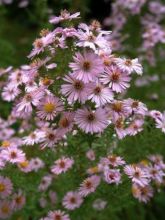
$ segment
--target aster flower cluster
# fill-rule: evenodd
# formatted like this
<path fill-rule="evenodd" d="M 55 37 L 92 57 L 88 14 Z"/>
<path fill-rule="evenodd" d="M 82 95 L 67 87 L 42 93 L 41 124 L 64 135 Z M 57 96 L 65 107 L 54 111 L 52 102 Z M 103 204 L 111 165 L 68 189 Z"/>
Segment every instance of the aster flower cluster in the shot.
<path fill-rule="evenodd" d="M 147 60 L 151 65 L 156 65 L 156 60 L 157 56 L 155 53 L 155 49 L 160 45 L 165 43 L 164 39 L 165 33 L 163 25 L 163 21 L 165 13 L 165 6 L 162 1 L 136 0 L 125 0 L 127 1 L 120 0 L 116 0 L 112 5 L 112 14 L 103 21 L 106 26 L 112 25 L 115 30 L 110 37 L 111 43 L 115 50 L 121 49 L 126 50 L 131 50 L 128 45 L 124 48 L 122 44 L 129 36 L 130 38 L 128 31 L 126 34 L 124 31 L 128 23 L 131 23 L 129 18 L 134 18 L 136 15 L 136 22 L 140 22 L 139 26 L 141 29 L 137 31 L 140 33 L 139 38 L 142 42 L 141 45 L 137 45 L 137 51 L 143 60 Z M 164 52 L 159 48 L 158 52 L 160 56 Z M 132 28 L 134 28 L 134 21 L 132 24 Z M 139 17 L 137 20 L 137 15 Z M 125 33 L 125 36 L 122 34 Z"/>
<path fill-rule="evenodd" d="M 133 196 L 141 202 L 147 203 L 153 196 L 154 190 L 153 186 L 156 186 L 157 190 L 164 184 L 165 169 L 165 165 L 160 155 L 153 155 L 149 156 L 146 160 L 142 160 L 140 163 L 131 165 L 127 164 L 126 163 L 121 157 L 114 155 L 109 155 L 106 157 L 102 157 L 97 165 L 97 166 L 90 168 L 87 170 L 88 174 L 93 175 L 89 178 L 91 178 L 96 174 L 104 181 L 109 184 L 117 184 L 115 185 L 121 184 L 123 180 L 124 182 L 124 177 L 121 176 L 125 174 L 126 174 L 129 179 L 130 177 L 132 184 L 132 192 Z M 93 186 L 94 190 L 95 186 Z M 92 192 L 91 190 L 90 193 Z"/>
<path fill-rule="evenodd" d="M 142 75 L 143 69 L 137 58 L 131 59 L 123 57 L 118 57 L 114 54 L 107 38 L 112 32 L 102 30 L 99 23 L 95 20 L 89 25 L 82 23 L 73 26 L 78 23 L 79 13 L 71 14 L 64 9 L 59 17 L 51 17 L 50 22 L 55 25 L 61 24 L 52 31 L 45 29 L 41 31 L 40 36 L 34 41 L 32 50 L 28 57 L 32 62 L 28 65 L 23 65 L 17 69 L 10 67 L 0 71 L 2 82 L 0 86 L 2 100 L 12 104 L 11 112 L 7 119 L 0 118 L 0 170 L 5 173 L 6 169 L 11 166 L 17 174 L 23 174 L 30 178 L 37 173 L 40 179 L 37 183 L 34 193 L 38 192 L 41 196 L 38 203 L 45 209 L 48 199 L 53 208 L 42 220 L 69 220 L 70 216 L 60 209 L 54 210 L 57 198 L 56 192 L 49 189 L 59 179 L 69 175 L 72 170 L 80 174 L 82 164 L 76 165 L 77 158 L 81 159 L 81 151 L 78 146 L 86 141 L 91 148 L 93 140 L 98 139 L 107 132 L 110 138 L 121 139 L 127 136 L 134 136 L 143 130 L 143 125 L 148 123 L 148 116 L 156 121 L 156 127 L 164 131 L 164 114 L 154 111 L 149 111 L 144 103 L 131 98 L 123 99 L 124 95 L 130 86 L 132 74 Z M 121 184 L 123 171 L 132 180 L 133 196 L 146 203 L 153 194 L 152 185 L 162 186 L 165 166 L 162 158 L 158 156 L 150 156 L 147 164 L 141 163 L 134 165 L 127 165 L 123 158 L 113 155 L 102 157 L 96 167 L 89 168 L 86 173 L 81 174 L 82 180 L 77 189 L 65 192 L 61 202 L 63 208 L 71 211 L 81 206 L 87 196 L 94 192 L 103 180 L 106 184 Z M 12 190 L 12 182 L 8 177 L 0 176 L 0 217 L 4 219 L 9 217 L 14 212 L 13 200 L 17 195 L 11 196 Z M 22 208 L 25 202 L 21 188 L 18 193 L 18 200 L 17 209 Z M 91 149 L 86 152 L 86 157 L 91 161 L 96 161 L 95 151 Z M 93 204 L 93 208 L 104 209 L 106 201 L 98 200 Z M 68 144 L 71 138 L 81 139 L 74 150 Z M 44 196 L 48 190 L 48 197 Z M 28 188 L 24 190 L 28 193 Z"/>

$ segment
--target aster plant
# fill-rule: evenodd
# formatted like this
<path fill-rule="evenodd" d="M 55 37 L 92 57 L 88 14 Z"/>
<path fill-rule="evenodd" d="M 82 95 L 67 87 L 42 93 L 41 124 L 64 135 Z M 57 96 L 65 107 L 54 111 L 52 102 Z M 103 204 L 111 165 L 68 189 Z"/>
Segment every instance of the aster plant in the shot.
<path fill-rule="evenodd" d="M 134 161 L 132 165 L 125 161 L 122 156 L 115 155 L 115 151 L 121 139 L 131 136 L 135 136 L 155 120 L 156 126 L 164 132 L 164 114 L 157 111 L 149 111 L 144 103 L 130 98 L 123 98 L 130 85 L 133 74 L 142 75 L 143 69 L 137 57 L 132 59 L 119 57 L 114 54 L 107 38 L 112 32 L 102 30 L 99 22 L 94 21 L 89 25 L 78 22 L 80 13 L 71 14 L 64 9 L 59 17 L 53 16 L 49 22 L 57 26 L 52 31 L 45 29 L 41 31 L 40 36 L 34 41 L 32 50 L 28 57 L 31 63 L 16 69 L 9 68 L 1 71 L 2 85 L 1 95 L 3 100 L 12 103 L 11 113 L 4 119 L 0 118 L 0 138 L 1 142 L 0 155 L 0 167 L 1 171 L 0 182 L 0 219 L 16 218 L 21 216 L 26 219 L 58 220 L 81 219 L 87 219 L 88 214 L 83 209 L 88 197 L 100 190 L 105 194 L 112 189 L 120 193 L 120 185 L 126 183 L 129 193 L 132 189 L 133 196 L 141 202 L 147 203 L 153 196 L 155 189 L 161 189 L 164 179 L 165 164 L 161 155 L 149 155 L 142 161 Z M 93 202 L 93 209 L 101 210 L 108 206 L 109 201 L 99 198 Z M 75 209 L 79 210 L 76 215 Z"/>

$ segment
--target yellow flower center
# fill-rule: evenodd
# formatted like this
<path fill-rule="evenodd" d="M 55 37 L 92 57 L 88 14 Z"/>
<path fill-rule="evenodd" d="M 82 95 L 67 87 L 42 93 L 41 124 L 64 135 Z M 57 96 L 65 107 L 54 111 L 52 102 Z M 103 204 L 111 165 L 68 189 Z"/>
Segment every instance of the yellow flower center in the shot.
<path fill-rule="evenodd" d="M 26 168 L 28 166 L 29 162 L 28 161 L 24 161 L 20 163 L 21 168 Z"/>
<path fill-rule="evenodd" d="M 48 113 L 52 113 L 55 109 L 55 104 L 51 103 L 46 103 L 44 106 L 44 111 Z"/>
<path fill-rule="evenodd" d="M 2 213 L 6 213 L 5 214 L 9 213 L 9 207 L 7 205 L 3 205 L 1 208 Z"/>
<path fill-rule="evenodd" d="M 128 58 L 125 62 L 126 67 L 127 66 L 131 66 L 132 65 L 132 61 L 129 59 Z"/>
<path fill-rule="evenodd" d="M 10 142 L 8 141 L 3 141 L 2 143 L 2 147 L 9 147 L 10 146 Z"/>
<path fill-rule="evenodd" d="M 2 183 L 0 183 L 0 192 L 4 192 L 5 190 L 5 185 Z"/>

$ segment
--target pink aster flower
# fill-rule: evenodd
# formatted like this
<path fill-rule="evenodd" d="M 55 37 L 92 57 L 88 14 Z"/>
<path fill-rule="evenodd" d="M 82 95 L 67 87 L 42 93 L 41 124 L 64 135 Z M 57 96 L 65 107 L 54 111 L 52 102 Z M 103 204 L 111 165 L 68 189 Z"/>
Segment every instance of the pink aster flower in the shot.
<path fill-rule="evenodd" d="M 65 133 L 71 131 L 74 125 L 74 119 L 75 113 L 73 112 L 64 112 L 60 118 L 58 125 L 59 125 L 59 130 L 60 130 Z"/>
<path fill-rule="evenodd" d="M 54 37 L 55 37 L 53 32 L 49 32 L 48 34 L 42 37 L 35 40 L 33 44 L 34 47 L 30 54 L 29 53 L 28 58 L 31 58 L 39 54 L 44 51 L 45 47 L 46 47 L 54 42 Z"/>
<path fill-rule="evenodd" d="M 69 191 L 71 192 L 66 192 L 68 193 L 64 196 L 63 201 L 63 205 L 66 209 L 71 210 L 73 210 L 80 207 L 83 201 L 83 199 L 81 195 L 77 192 L 75 192 Z"/>
<path fill-rule="evenodd" d="M 32 158 L 29 163 L 31 164 L 29 164 L 31 168 L 31 172 L 32 171 L 38 172 L 37 171 L 45 166 L 44 162 L 39 158 L 37 156 L 36 158 Z"/>
<path fill-rule="evenodd" d="M 153 119 L 158 120 L 156 119 L 160 120 L 162 117 L 162 113 L 161 112 L 156 110 L 153 110 L 149 112 L 149 114 Z"/>
<path fill-rule="evenodd" d="M 115 122 L 118 118 L 123 118 L 121 117 L 125 118 L 128 114 L 128 112 L 123 103 L 123 101 L 113 100 L 115 101 L 111 101 L 113 102 L 107 106 L 106 109 L 107 113 L 111 119 Z"/>
<path fill-rule="evenodd" d="M 104 180 L 109 184 L 115 183 L 117 186 L 120 182 L 121 184 L 121 177 L 120 170 L 118 169 L 105 169 L 104 174 Z"/>
<path fill-rule="evenodd" d="M 89 160 L 93 161 L 97 158 L 96 157 L 94 150 L 91 149 L 86 152 L 86 156 Z"/>
<path fill-rule="evenodd" d="M 128 133 L 126 128 L 125 130 L 125 126 L 124 119 L 123 117 L 120 117 L 118 118 L 114 120 L 113 119 L 113 123 L 115 126 L 115 130 L 117 135 L 119 139 L 123 139 Z"/>
<path fill-rule="evenodd" d="M 60 210 L 55 210 L 57 211 L 51 211 L 49 212 L 47 218 L 46 216 L 45 220 L 70 220 L 69 215 L 68 214 L 64 214 L 66 213 Z"/>
<path fill-rule="evenodd" d="M 11 201 L 7 200 L 1 200 L 0 203 L 0 219 L 9 219 L 12 214 L 13 210 L 13 206 Z"/>
<path fill-rule="evenodd" d="M 142 131 L 143 129 L 144 119 L 135 119 L 135 120 L 131 122 L 126 130 L 128 135 L 132 135 L 133 136 Z"/>
<path fill-rule="evenodd" d="M 49 22 L 53 24 L 58 24 L 60 22 L 64 21 L 69 20 L 69 21 L 73 19 L 77 19 L 81 17 L 79 17 L 80 13 L 80 12 L 75 13 L 71 15 L 67 10 L 61 10 L 61 15 L 59 17 L 53 16 L 50 18 Z"/>
<path fill-rule="evenodd" d="M 11 83 L 7 85 L 3 88 L 2 96 L 3 100 L 7 101 L 9 102 L 14 100 L 20 93 L 20 89 L 18 88 L 16 87 L 18 86 L 12 85 L 12 83 Z"/>
<path fill-rule="evenodd" d="M 62 112 L 64 108 L 63 109 L 63 104 L 59 98 L 51 95 L 47 96 L 45 96 L 47 97 L 43 99 L 38 106 L 37 105 L 38 110 L 37 114 L 39 118 L 48 120 L 53 120 L 55 116 L 56 117 L 58 113 Z"/>
<path fill-rule="evenodd" d="M 85 84 L 82 80 L 79 80 L 74 78 L 70 75 L 69 75 L 64 78 L 65 83 L 66 81 L 67 83 L 68 84 L 63 84 L 61 88 L 61 92 L 63 95 L 67 97 L 68 102 L 73 103 L 76 101 L 78 101 L 84 103 L 85 103 L 91 90 L 91 83 L 89 83 Z"/>
<path fill-rule="evenodd" d="M 113 155 L 109 155 L 105 158 L 108 160 L 108 164 L 114 167 L 116 167 L 121 166 L 125 164 L 125 161 L 123 160 L 124 159 L 119 156 Z"/>
<path fill-rule="evenodd" d="M 6 177 L 0 176 L 0 196 L 1 198 L 5 198 L 9 196 L 12 192 L 12 190 L 13 188 L 12 183 L 10 179 Z"/>
<path fill-rule="evenodd" d="M 44 137 L 44 132 L 39 130 L 36 130 L 32 132 L 27 136 L 23 137 L 23 143 L 26 145 L 32 145 L 37 144 L 41 142 L 43 137 Z"/>
<path fill-rule="evenodd" d="M 79 27 L 77 35 L 78 35 L 79 40 L 77 44 L 75 45 L 82 47 L 88 47 L 94 50 L 95 51 L 97 51 L 97 47 L 98 48 L 106 49 L 110 51 L 112 50 L 109 48 L 109 43 L 103 35 L 108 35 L 112 32 L 108 31 L 102 31 L 100 30 L 100 26 L 99 22 L 95 21 L 94 20 L 91 26 L 91 27 L 83 23 L 80 24 Z M 95 34 L 94 31 L 96 31 L 97 28 L 99 28 L 99 30 L 97 30 L 98 34 Z M 93 31 L 92 29 L 93 27 Z"/>
<path fill-rule="evenodd" d="M 74 160 L 70 158 L 66 157 L 63 156 L 63 157 L 55 161 L 53 166 L 51 168 L 52 173 L 56 174 L 57 175 L 62 174 L 60 173 L 64 173 L 72 167 L 74 163 Z"/>
<path fill-rule="evenodd" d="M 151 155 L 150 154 L 149 159 L 152 163 L 155 163 L 153 164 L 159 167 L 159 168 L 164 170 L 165 168 L 165 162 L 164 164 L 162 155 Z"/>
<path fill-rule="evenodd" d="M 22 191 L 20 189 L 17 194 L 16 192 L 12 197 L 12 201 L 13 205 L 12 203 L 14 210 L 18 210 L 23 209 L 21 208 L 25 205 L 26 199 Z"/>
<path fill-rule="evenodd" d="M 164 180 L 165 173 L 159 166 L 155 165 L 154 166 L 150 166 L 148 169 L 149 175 L 150 173 L 150 178 L 156 182 L 157 183 L 162 184 L 163 182 L 163 178 Z"/>
<path fill-rule="evenodd" d="M 125 72 L 121 71 L 117 66 L 112 65 L 111 67 L 105 69 L 105 72 L 100 75 L 100 80 L 103 84 L 107 85 L 115 92 L 120 93 L 127 89 L 130 85 L 129 83 L 131 79 L 129 75 Z"/>
<path fill-rule="evenodd" d="M 139 200 L 141 202 L 147 203 L 153 196 L 153 188 L 150 186 L 149 185 L 145 186 L 140 186 L 136 184 L 133 184 L 132 189 L 133 196 Z"/>
<path fill-rule="evenodd" d="M 139 101 L 131 99 L 132 98 L 127 98 L 129 99 L 125 99 L 123 102 L 123 104 L 125 108 L 128 112 L 130 114 L 136 114 L 140 115 L 145 116 L 148 110 L 147 109 L 146 105 L 143 103 Z"/>
<path fill-rule="evenodd" d="M 18 113 L 21 112 L 32 112 L 32 105 L 37 106 L 40 102 L 40 101 L 43 96 L 43 91 L 39 90 L 37 90 L 30 93 L 27 93 L 23 98 L 21 101 L 21 102 L 18 103 L 16 107 L 17 107 L 17 111 Z"/>
<path fill-rule="evenodd" d="M 99 57 L 99 56 L 94 53 L 90 52 L 85 52 L 83 55 L 80 53 L 78 51 L 74 57 L 73 56 L 74 62 L 70 63 L 69 65 L 72 69 L 73 71 L 72 76 L 79 80 L 81 80 L 85 83 L 87 83 L 96 80 L 100 73 L 102 73 L 104 69 L 102 61 Z"/>
<path fill-rule="evenodd" d="M 48 147 L 53 148 L 51 147 L 55 147 L 55 146 L 59 141 L 60 140 L 62 139 L 64 134 L 63 130 L 58 129 L 46 128 L 44 131 L 44 136 L 42 140 L 41 147 L 43 148 Z"/>
<path fill-rule="evenodd" d="M 157 118 L 156 121 L 156 128 L 157 128 L 161 129 L 164 134 L 165 132 L 165 112 L 164 112 L 161 117 L 162 118 Z"/>
<path fill-rule="evenodd" d="M 86 108 L 81 109 L 77 110 L 75 117 L 75 121 L 79 128 L 80 128 L 87 133 L 91 133 L 91 134 L 95 133 L 99 133 L 103 132 L 103 130 L 107 127 L 109 123 L 108 120 L 107 115 L 104 109 L 100 108 L 99 108 L 94 111 L 91 110 Z"/>
<path fill-rule="evenodd" d="M 96 189 L 100 183 L 100 179 L 101 180 L 99 176 L 95 175 L 92 175 L 94 176 L 89 177 L 82 182 L 79 189 L 79 192 L 81 196 L 85 197 L 91 193 L 95 192 Z"/>
<path fill-rule="evenodd" d="M 22 172 L 27 173 L 32 171 L 32 169 L 31 165 L 28 160 L 26 160 L 22 162 L 17 164 L 18 167 Z"/>
<path fill-rule="evenodd" d="M 92 101 L 93 102 L 95 102 L 97 107 L 105 105 L 106 103 L 110 103 L 113 99 L 113 94 L 111 90 L 109 89 L 111 88 L 105 87 L 100 83 L 98 81 L 95 86 L 91 89 L 91 95 L 89 95 L 88 99 Z"/>
<path fill-rule="evenodd" d="M 43 177 L 38 187 L 38 190 L 41 191 L 46 191 L 51 184 L 52 182 L 52 176 L 51 175 L 47 175 Z"/>
<path fill-rule="evenodd" d="M 131 72 L 135 72 L 139 75 L 142 75 L 143 71 L 142 66 L 139 62 L 137 58 L 136 59 L 132 59 L 131 61 L 131 59 L 121 58 L 116 58 L 116 60 L 115 61 L 118 66 L 121 70 L 125 71 L 129 74 L 133 73 Z"/>
<path fill-rule="evenodd" d="M 138 185 L 143 187 L 147 185 L 148 185 L 149 181 L 149 176 L 148 172 L 145 171 L 147 170 L 144 170 L 139 167 L 135 165 L 127 165 L 124 167 L 124 171 L 132 181 L 134 183 L 138 184 Z"/>
<path fill-rule="evenodd" d="M 9 147 L 11 148 L 4 149 L 2 152 L 2 158 L 6 161 L 12 163 L 20 163 L 24 161 L 25 161 L 25 153 L 21 150 L 16 147 Z"/>

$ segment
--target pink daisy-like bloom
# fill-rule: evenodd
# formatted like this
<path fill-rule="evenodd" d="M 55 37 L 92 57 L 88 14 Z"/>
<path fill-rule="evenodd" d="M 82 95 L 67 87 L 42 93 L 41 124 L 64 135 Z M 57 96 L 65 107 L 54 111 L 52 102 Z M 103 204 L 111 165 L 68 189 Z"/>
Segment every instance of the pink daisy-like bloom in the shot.
<path fill-rule="evenodd" d="M 71 131 L 74 125 L 74 119 L 75 113 L 73 112 L 64 112 L 61 117 L 58 124 L 59 125 L 59 129 L 63 131 L 61 132 L 65 132 L 63 133 Z"/>
<path fill-rule="evenodd" d="M 69 21 L 73 19 L 77 19 L 81 17 L 79 17 L 80 13 L 80 12 L 75 13 L 71 15 L 67 10 L 61 10 L 61 14 L 60 12 L 61 15 L 59 17 L 53 16 L 50 18 L 49 22 L 53 24 L 58 24 L 60 22 L 64 21 L 69 20 Z"/>
<path fill-rule="evenodd" d="M 53 166 L 51 168 L 51 172 L 54 174 L 58 175 L 62 173 L 64 173 L 72 167 L 74 163 L 74 160 L 70 158 L 64 157 L 63 155 L 63 157 L 55 161 Z"/>
<path fill-rule="evenodd" d="M 121 177 L 120 170 L 116 169 L 105 169 L 104 174 L 104 180 L 109 184 L 115 183 L 117 186 L 120 182 L 121 184 Z"/>
<path fill-rule="evenodd" d="M 136 184 L 133 184 L 132 187 L 132 192 L 133 196 L 139 200 L 141 202 L 147 203 L 153 196 L 153 189 L 150 185 L 144 186 L 140 186 Z"/>
<path fill-rule="evenodd" d="M 32 171 L 32 169 L 31 165 L 28 160 L 26 160 L 22 162 L 17 164 L 18 167 L 22 172 L 27 173 L 31 171 Z"/>
<path fill-rule="evenodd" d="M 11 201 L 7 200 L 1 200 L 0 203 L 0 219 L 10 219 L 8 218 L 12 215 L 13 209 L 13 205 Z"/>
<path fill-rule="evenodd" d="M 75 117 L 75 122 L 78 126 L 80 128 L 87 133 L 91 133 L 91 134 L 95 133 L 99 133 L 103 132 L 103 130 L 107 127 L 109 123 L 108 120 L 107 115 L 104 109 L 100 108 L 99 108 L 94 111 L 91 110 L 86 108 L 81 109 L 77 110 Z"/>
<path fill-rule="evenodd" d="M 163 169 L 164 171 L 165 167 L 165 162 L 164 164 L 162 155 L 151 155 L 148 157 L 151 162 L 155 164 L 153 165 L 155 165 L 161 169 Z"/>
<path fill-rule="evenodd" d="M 149 112 L 149 114 L 153 119 L 157 120 L 158 118 L 158 120 L 162 118 L 162 113 L 161 112 L 156 110 L 153 110 Z"/>
<path fill-rule="evenodd" d="M 107 87 L 105 87 L 100 83 L 98 81 L 93 89 L 92 88 L 91 95 L 89 95 L 88 99 L 91 100 L 91 101 L 96 103 L 96 106 L 99 106 L 97 107 L 105 105 L 106 103 L 110 103 L 113 99 L 113 94 L 111 90 Z"/>
<path fill-rule="evenodd" d="M 96 79 L 99 75 L 101 73 L 105 70 L 104 69 L 102 61 L 99 57 L 99 56 L 91 52 L 85 52 L 83 55 L 80 53 L 78 51 L 74 57 L 73 56 L 74 62 L 70 63 L 69 65 L 72 69 L 73 71 L 72 76 L 79 80 L 81 80 L 85 83 L 87 83 L 96 80 Z"/>
<path fill-rule="evenodd" d="M 25 153 L 21 150 L 16 147 L 12 147 L 2 150 L 2 158 L 6 161 L 14 164 L 15 163 L 20 163 L 24 161 L 25 161 Z"/>
<path fill-rule="evenodd" d="M 18 210 L 22 209 L 22 208 L 25 204 L 26 200 L 25 196 L 24 196 L 22 191 L 20 189 L 17 194 L 16 192 L 12 197 L 12 201 L 14 210 Z"/>
<path fill-rule="evenodd" d="M 31 167 L 31 171 L 33 171 L 37 172 L 37 171 L 45 166 L 44 162 L 39 158 L 38 157 L 36 158 L 32 158 L 29 163 L 30 163 L 29 166 Z"/>
<path fill-rule="evenodd" d="M 127 130 L 127 134 L 130 135 L 134 136 L 135 135 L 143 130 L 144 119 L 134 119 L 136 120 L 132 121 L 126 130 Z"/>
<path fill-rule="evenodd" d="M 44 36 L 41 38 L 36 39 L 33 44 L 34 47 L 30 54 L 29 53 L 28 58 L 31 58 L 35 56 L 44 51 L 45 47 L 46 47 L 54 42 L 54 34 L 53 32 L 49 32 L 46 36 Z"/>
<path fill-rule="evenodd" d="M 111 49 L 107 40 L 103 35 L 108 35 L 112 32 L 108 31 L 101 31 L 99 22 L 95 21 L 93 21 L 90 27 L 84 23 L 81 23 L 79 26 L 78 32 L 77 34 L 79 39 L 77 44 L 76 45 L 80 47 L 88 47 L 94 50 L 95 51 L 97 51 L 98 48 L 103 49 L 107 48 L 106 49 L 107 51 L 111 51 Z M 98 34 L 93 33 L 95 32 L 98 32 Z"/>
<path fill-rule="evenodd" d="M 149 179 L 150 176 L 149 173 L 139 167 L 135 165 L 127 165 L 124 167 L 124 171 L 132 181 L 132 182 L 137 184 L 142 187 L 146 186 L 146 184 L 147 186 L 150 180 Z"/>
<path fill-rule="evenodd" d="M 17 87 L 17 86 L 11 84 L 13 83 L 9 83 L 8 85 L 3 88 L 2 96 L 3 100 L 7 101 L 9 102 L 14 100 L 20 93 L 20 91 Z"/>
<path fill-rule="evenodd" d="M 145 104 L 139 101 L 131 99 L 132 98 L 130 98 L 125 100 L 124 99 L 123 104 L 125 108 L 128 112 L 130 114 L 138 114 L 144 116 L 146 115 L 148 110 L 147 109 L 147 108 Z"/>
<path fill-rule="evenodd" d="M 46 175 L 48 176 L 44 176 L 41 181 L 39 187 L 38 185 L 38 190 L 41 191 L 46 191 L 51 184 L 52 182 L 52 176 L 50 175 Z"/>
<path fill-rule="evenodd" d="M 89 83 L 85 84 L 82 80 L 79 80 L 74 78 L 70 75 L 69 75 L 64 78 L 65 83 L 66 82 L 68 83 L 61 86 L 61 93 L 65 96 L 67 97 L 68 102 L 73 103 L 77 101 L 82 102 L 80 103 L 85 103 L 85 102 L 88 98 L 89 93 L 90 95 L 91 87 L 91 83 Z"/>
<path fill-rule="evenodd" d="M 97 158 L 96 157 L 94 150 L 91 149 L 86 152 L 86 156 L 89 160 L 93 161 Z"/>
<path fill-rule="evenodd" d="M 129 74 L 133 73 L 131 72 L 135 72 L 139 75 L 142 75 L 143 71 L 142 65 L 139 62 L 137 58 L 136 59 L 132 59 L 131 61 L 131 59 L 121 58 L 116 58 L 115 61 L 117 65 L 121 70 L 125 71 Z"/>
<path fill-rule="evenodd" d="M 13 187 L 12 183 L 10 179 L 6 177 L 0 176 L 0 198 L 5 198 L 11 194 L 12 192 Z"/>
<path fill-rule="evenodd" d="M 71 192 L 73 191 L 69 192 L 65 195 L 63 199 L 63 203 L 62 203 L 65 208 L 69 210 L 73 210 L 80 207 L 83 201 L 83 199 L 81 195 L 77 192 Z"/>
<path fill-rule="evenodd" d="M 113 121 L 113 122 L 115 126 L 115 130 L 117 135 L 119 139 L 123 139 L 127 134 L 127 130 L 125 129 L 124 122 L 124 117 L 120 117 L 114 120 Z"/>
<path fill-rule="evenodd" d="M 108 87 L 112 89 L 112 91 L 119 93 L 123 92 L 125 90 L 130 87 L 130 85 L 129 83 L 131 79 L 129 75 L 126 73 L 122 71 L 116 66 L 112 65 L 111 67 L 105 69 L 105 72 L 100 75 L 100 81 L 104 84 L 110 86 Z"/>
<path fill-rule="evenodd" d="M 62 112 L 64 108 L 63 109 L 63 104 L 60 99 L 54 96 L 50 95 L 49 96 L 45 96 L 47 97 L 41 101 L 39 105 L 40 106 L 37 106 L 38 109 L 37 116 L 43 120 L 45 119 L 48 120 L 53 120 L 55 116 L 56 117 L 58 113 Z"/>
<path fill-rule="evenodd" d="M 30 93 L 27 93 L 19 103 L 17 104 L 16 109 L 16 110 L 18 113 L 23 112 L 23 113 L 26 112 L 24 113 L 32 112 L 32 105 L 37 106 L 38 106 L 38 105 L 40 102 L 41 98 L 42 98 L 44 93 L 42 92 L 44 91 L 38 90 L 34 91 Z"/>
<path fill-rule="evenodd" d="M 70 220 L 69 215 L 68 214 L 64 214 L 66 213 L 60 210 L 55 210 L 57 211 L 51 211 L 49 212 L 47 218 L 46 216 L 45 220 Z"/>
<path fill-rule="evenodd" d="M 149 175 L 150 173 L 150 178 L 156 182 L 157 183 L 162 184 L 163 182 L 163 178 L 164 180 L 165 173 L 159 166 L 155 165 L 154 166 L 150 166 L 148 169 Z"/>
<path fill-rule="evenodd" d="M 43 132 L 39 130 L 36 130 L 32 132 L 27 136 L 23 137 L 23 143 L 26 145 L 32 145 L 37 144 L 41 142 L 43 137 L 44 137 L 44 133 Z"/>
<path fill-rule="evenodd" d="M 62 139 L 64 134 L 63 130 L 57 129 L 46 128 L 44 132 L 44 136 L 42 140 L 41 148 L 49 147 L 50 148 L 55 147 L 55 146 L 58 142 L 58 141 Z"/>
<path fill-rule="evenodd" d="M 125 161 L 123 160 L 124 159 L 119 156 L 113 155 L 109 155 L 105 158 L 108 160 L 108 164 L 114 167 L 116 167 L 121 166 L 125 164 Z"/>
<path fill-rule="evenodd" d="M 96 189 L 100 183 L 100 179 L 101 180 L 99 176 L 95 175 L 92 175 L 94 176 L 89 177 L 82 182 L 79 189 L 79 192 L 81 196 L 85 197 L 91 193 L 95 192 Z"/>
<path fill-rule="evenodd" d="M 123 101 L 114 100 L 111 104 L 107 105 L 106 109 L 107 113 L 109 116 L 114 122 L 115 124 L 116 120 L 118 120 L 120 118 L 126 118 L 124 117 L 128 115 L 128 111 L 127 110 L 123 104 Z"/>
<path fill-rule="evenodd" d="M 165 132 L 165 112 L 164 112 L 161 117 L 156 119 L 156 128 L 157 128 L 161 129 L 164 134 Z"/>

